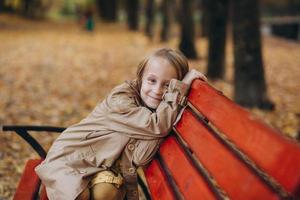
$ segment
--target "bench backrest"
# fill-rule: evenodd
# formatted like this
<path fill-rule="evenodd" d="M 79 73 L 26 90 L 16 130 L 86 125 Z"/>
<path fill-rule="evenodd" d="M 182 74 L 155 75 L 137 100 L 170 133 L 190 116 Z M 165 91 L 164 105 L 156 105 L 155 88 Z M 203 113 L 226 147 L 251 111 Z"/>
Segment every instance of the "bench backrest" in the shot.
<path fill-rule="evenodd" d="M 287 138 L 277 131 L 270 127 L 242 108 L 203 81 L 198 80 L 193 83 L 188 97 L 189 103 L 183 114 L 181 119 L 174 128 L 173 134 L 167 138 L 161 146 L 157 156 L 145 171 L 147 180 L 151 193 L 152 199 L 185 199 L 189 200 L 200 199 L 242 199 L 246 200 L 261 199 L 292 199 L 300 196 L 300 144 Z"/>

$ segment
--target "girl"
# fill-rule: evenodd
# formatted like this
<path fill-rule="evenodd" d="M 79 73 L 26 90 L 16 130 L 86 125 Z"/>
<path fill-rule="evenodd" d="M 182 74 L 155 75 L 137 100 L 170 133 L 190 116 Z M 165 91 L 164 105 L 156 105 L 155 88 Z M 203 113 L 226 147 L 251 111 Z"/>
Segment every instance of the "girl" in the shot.
<path fill-rule="evenodd" d="M 195 70 L 188 71 L 188 62 L 182 53 L 171 49 L 160 49 L 142 61 L 138 67 L 136 80 L 126 82 L 116 88 L 82 121 L 66 129 L 55 141 L 49 151 L 47 157 L 35 170 L 46 187 L 47 194 L 49 199 L 59 200 L 106 199 L 123 199 L 126 193 L 127 200 L 138 199 L 136 167 L 145 165 L 151 160 L 163 138 L 167 136 L 180 110 L 184 105 L 185 96 L 193 80 L 197 78 L 206 79 L 203 74 Z"/>

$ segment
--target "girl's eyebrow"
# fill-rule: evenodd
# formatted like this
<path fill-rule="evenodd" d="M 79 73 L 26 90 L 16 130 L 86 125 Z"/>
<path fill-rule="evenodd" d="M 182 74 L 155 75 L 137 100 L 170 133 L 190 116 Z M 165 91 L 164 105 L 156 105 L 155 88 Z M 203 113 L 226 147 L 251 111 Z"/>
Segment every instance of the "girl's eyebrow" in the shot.
<path fill-rule="evenodd" d="M 157 77 L 155 74 L 150 73 L 149 76 L 152 76 Z"/>
<path fill-rule="evenodd" d="M 158 77 L 154 74 L 153 73 L 149 73 L 148 79 L 150 76 L 150 78 L 154 78 L 152 77 L 156 78 Z M 167 79 L 163 80 L 163 82 L 170 82 L 172 80 L 170 79 Z"/>

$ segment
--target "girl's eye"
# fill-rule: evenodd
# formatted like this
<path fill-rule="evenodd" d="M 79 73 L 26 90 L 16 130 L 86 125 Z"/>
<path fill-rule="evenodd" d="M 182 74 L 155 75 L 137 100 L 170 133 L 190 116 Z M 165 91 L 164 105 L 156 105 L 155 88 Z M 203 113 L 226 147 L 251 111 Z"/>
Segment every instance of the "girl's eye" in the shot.
<path fill-rule="evenodd" d="M 156 81 L 155 79 L 154 79 L 148 79 L 148 82 L 152 84 L 157 82 Z"/>
<path fill-rule="evenodd" d="M 163 86 L 166 88 L 170 87 L 169 86 L 169 83 L 167 83 Z"/>

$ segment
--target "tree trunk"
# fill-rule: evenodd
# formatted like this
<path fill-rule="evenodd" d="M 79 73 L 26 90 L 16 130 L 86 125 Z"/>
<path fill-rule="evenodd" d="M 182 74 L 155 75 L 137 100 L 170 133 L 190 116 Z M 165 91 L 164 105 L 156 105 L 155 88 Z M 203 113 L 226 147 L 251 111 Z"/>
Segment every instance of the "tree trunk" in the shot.
<path fill-rule="evenodd" d="M 234 62 L 235 70 L 234 74 L 235 78 L 234 83 L 235 101 L 241 105 L 248 107 L 258 107 L 264 109 L 273 109 L 274 107 L 273 103 L 267 98 L 267 91 L 265 81 L 261 47 L 261 41 L 259 15 L 258 4 L 258 0 L 244 0 L 242 1 L 233 1 L 233 30 L 234 52 Z"/>
<path fill-rule="evenodd" d="M 26 17 L 31 17 L 30 10 L 31 12 L 32 8 L 31 10 L 33 2 L 32 0 L 24 0 L 23 3 L 23 10 L 22 8 L 23 12 L 23 15 Z"/>
<path fill-rule="evenodd" d="M 162 18 L 162 24 L 161 37 L 161 41 L 165 42 L 168 41 L 169 37 L 170 24 L 171 18 L 172 1 L 170 0 L 162 0 L 161 8 Z"/>
<path fill-rule="evenodd" d="M 127 19 L 128 25 L 130 30 L 138 30 L 139 28 L 139 0 L 126 0 L 127 14 Z"/>
<path fill-rule="evenodd" d="M 100 17 L 105 21 L 109 22 L 113 22 L 117 21 L 118 15 L 118 0 L 97 0 L 97 4 L 99 12 Z"/>
<path fill-rule="evenodd" d="M 47 7 L 44 8 L 43 1 L 41 0 L 24 0 L 22 3 L 22 12 L 24 16 L 29 18 L 36 19 L 42 19 L 44 16 L 46 12 L 46 9 Z"/>
<path fill-rule="evenodd" d="M 0 12 L 3 12 L 5 9 L 5 5 L 4 0 L 0 0 Z"/>
<path fill-rule="evenodd" d="M 145 32 L 147 36 L 151 39 L 153 38 L 153 28 L 154 12 L 154 0 L 146 0 L 146 21 Z"/>
<path fill-rule="evenodd" d="M 192 8 L 193 4 L 193 0 L 181 0 L 180 16 L 181 30 L 181 42 L 180 40 L 179 48 L 185 55 L 188 58 L 194 59 L 197 58 L 197 53 L 195 48 L 194 39 L 195 32 L 194 29 L 193 14 L 193 10 Z"/>
<path fill-rule="evenodd" d="M 201 13 L 202 13 L 200 22 L 201 24 L 200 23 L 201 31 L 201 36 L 203 37 L 207 37 L 208 35 L 208 31 L 209 27 L 208 29 L 209 24 L 208 20 L 209 16 L 208 18 L 209 13 L 208 8 L 209 0 L 201 0 L 200 7 Z"/>
<path fill-rule="evenodd" d="M 296 16 L 297 16 L 298 13 L 299 15 L 299 0 L 298 2 L 298 6 L 297 4 L 297 0 L 288 0 L 288 9 L 285 10 L 288 10 L 289 14 L 289 15 Z"/>
<path fill-rule="evenodd" d="M 212 79 L 224 78 L 225 61 L 226 31 L 228 15 L 228 0 L 221 0 L 223 1 L 215 0 L 210 0 L 207 5 L 207 10 L 209 14 L 208 16 L 209 26 L 208 32 L 209 46 L 208 61 L 207 76 Z"/>

